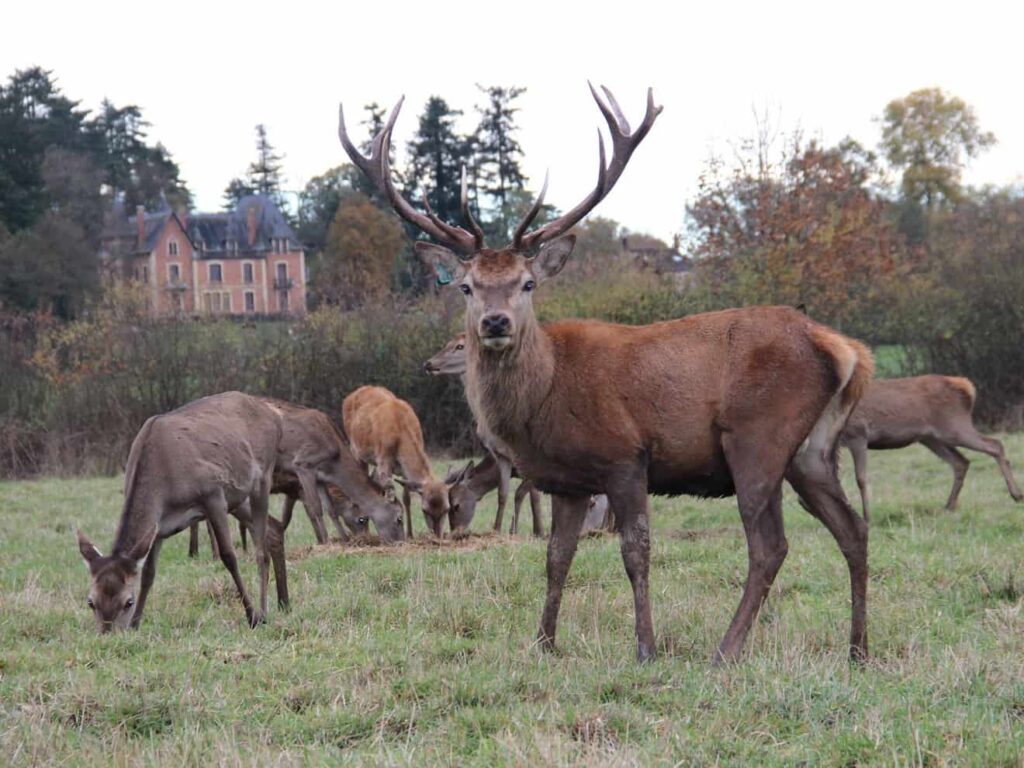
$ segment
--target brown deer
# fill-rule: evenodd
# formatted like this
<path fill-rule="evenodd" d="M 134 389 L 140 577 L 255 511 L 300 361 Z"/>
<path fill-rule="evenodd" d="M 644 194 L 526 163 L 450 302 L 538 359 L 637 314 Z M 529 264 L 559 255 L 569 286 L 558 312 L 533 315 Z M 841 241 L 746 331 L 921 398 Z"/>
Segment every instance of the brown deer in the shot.
<path fill-rule="evenodd" d="M 266 615 L 269 571 L 266 546 L 268 496 L 282 429 L 280 415 L 260 400 L 238 392 L 228 392 L 197 400 L 169 413 L 148 419 L 132 443 L 126 470 L 123 509 L 110 555 L 104 556 L 80 530 L 78 534 L 78 546 L 92 577 L 88 601 L 100 632 L 139 626 L 153 578 L 162 541 L 204 517 L 211 522 L 222 561 L 234 580 L 250 626 L 256 627 Z M 229 529 L 228 513 L 245 523 L 252 535 L 259 571 L 260 586 L 259 607 L 254 607 L 240 575 Z M 136 601 L 134 584 L 141 570 L 141 581 Z"/>
<path fill-rule="evenodd" d="M 400 101 L 364 156 L 350 141 L 341 112 L 338 131 L 345 151 L 401 216 L 442 244 L 415 243 L 420 258 L 434 269 L 439 283 L 455 285 L 466 297 L 467 397 L 479 427 L 506 445 L 518 469 L 542 491 L 554 494 L 547 562 L 548 589 L 537 638 L 543 647 L 553 647 L 562 592 L 591 494 L 607 494 L 620 527 L 621 551 L 634 598 L 638 659 L 653 658 L 656 647 L 650 608 L 648 494 L 736 495 L 748 543 L 748 576 L 739 607 L 717 651 L 716 660 L 735 659 L 787 553 L 782 514 L 782 480 L 787 478 L 811 513 L 832 532 L 848 564 L 852 595 L 850 648 L 853 658 L 866 658 L 867 524 L 849 505 L 837 476 L 835 455 L 838 435 L 874 371 L 869 349 L 787 307 L 756 307 L 703 314 L 642 327 L 578 320 L 539 326 L 533 309 L 536 286 L 558 274 L 574 248 L 575 236 L 566 233 L 607 195 L 660 112 L 648 90 L 646 115 L 634 132 L 608 89 L 603 99 L 590 88 L 612 135 L 613 153 L 607 163 L 601 138 L 597 184 L 584 200 L 559 218 L 526 232 L 543 204 L 544 188 L 506 248 L 485 248 L 483 231 L 470 214 L 464 173 L 462 203 L 469 230 L 443 222 L 429 208 L 422 214 L 398 193 L 392 182 L 387 152 Z"/>
<path fill-rule="evenodd" d="M 283 535 L 290 523 L 295 502 L 302 499 L 319 544 L 327 544 L 328 538 L 323 518 L 324 508 L 331 517 L 340 538 L 349 539 L 346 527 L 357 535 L 368 531 L 368 522 L 372 520 L 382 540 L 389 542 L 399 540 L 403 537 L 402 512 L 396 502 L 385 497 L 383 489 L 373 484 L 353 455 L 347 441 L 333 421 L 321 411 L 270 398 L 259 398 L 277 412 L 282 419 L 282 435 L 272 480 L 271 494 L 285 494 L 286 499 L 281 522 Z M 190 535 L 190 554 L 199 527 L 195 522 Z M 245 529 L 241 524 L 243 547 Z M 339 518 L 339 510 L 345 524 Z"/>
<path fill-rule="evenodd" d="M 919 442 L 949 464 L 954 472 L 954 481 L 946 506 L 946 510 L 955 510 L 970 462 L 957 448 L 962 447 L 988 454 L 996 460 L 1012 499 L 1019 502 L 1024 498 L 1013 476 L 1000 441 L 980 434 L 973 425 L 972 414 L 976 396 L 975 386 L 967 378 L 936 375 L 927 375 L 909 378 L 872 380 L 841 433 L 840 440 L 850 451 L 853 458 L 856 480 L 860 491 L 865 521 L 869 519 L 869 492 L 867 476 L 867 449 L 897 449 Z"/>
<path fill-rule="evenodd" d="M 349 394 L 343 402 L 342 411 L 344 428 L 348 436 L 353 454 L 357 459 L 375 467 L 376 481 L 382 486 L 388 486 L 392 479 L 397 479 L 403 487 L 403 504 L 406 514 L 406 534 L 412 538 L 410 491 L 421 495 L 423 511 L 429 530 L 438 537 L 442 536 L 444 520 L 449 511 L 448 487 L 435 477 L 425 450 L 422 430 L 419 420 L 411 406 L 383 387 L 363 386 Z"/>
<path fill-rule="evenodd" d="M 460 469 L 451 468 L 444 479 L 449 488 L 450 509 L 449 517 L 452 533 L 456 535 L 469 530 L 478 501 L 496 488 L 499 494 L 498 502 L 500 510 L 506 502 L 507 489 L 503 494 L 501 487 L 502 473 L 499 468 L 499 458 L 489 452 L 479 464 L 471 461 Z M 534 536 L 544 536 L 540 493 L 530 481 L 523 479 L 515 492 L 512 521 L 510 531 L 514 536 L 518 531 L 518 524 L 522 505 L 525 498 L 529 496 Z"/>
<path fill-rule="evenodd" d="M 446 481 L 450 488 L 449 494 L 451 507 L 450 524 L 453 534 L 463 531 L 467 531 L 475 513 L 475 507 L 480 498 L 496 488 L 498 492 L 498 505 L 493 530 L 501 532 L 511 479 L 514 469 L 511 461 L 501 453 L 497 446 L 488 445 L 488 455 L 480 465 L 474 466 L 472 462 L 459 471 L 450 471 Z M 431 375 L 458 375 L 463 381 L 466 369 L 465 334 L 459 334 L 446 343 L 443 349 L 424 363 L 424 371 Z M 518 531 L 518 523 L 523 497 L 529 493 L 534 535 L 543 536 L 540 494 L 529 481 L 524 479 L 515 493 L 513 517 L 510 532 L 515 535 Z M 480 435 L 481 439 L 486 442 L 486 435 Z"/>

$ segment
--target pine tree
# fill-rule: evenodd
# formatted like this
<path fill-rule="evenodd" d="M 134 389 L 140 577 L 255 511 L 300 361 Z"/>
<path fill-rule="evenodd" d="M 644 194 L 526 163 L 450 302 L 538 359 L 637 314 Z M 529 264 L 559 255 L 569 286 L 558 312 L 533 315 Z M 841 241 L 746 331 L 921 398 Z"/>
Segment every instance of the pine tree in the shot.
<path fill-rule="evenodd" d="M 467 139 L 456 134 L 454 124 L 461 111 L 452 109 L 443 98 L 434 95 L 428 101 L 420 118 L 418 131 L 408 145 L 410 163 L 407 175 L 408 181 L 407 195 L 414 204 L 419 204 L 425 193 L 432 209 L 442 220 L 455 223 L 461 222 L 461 166 L 468 159 Z"/>

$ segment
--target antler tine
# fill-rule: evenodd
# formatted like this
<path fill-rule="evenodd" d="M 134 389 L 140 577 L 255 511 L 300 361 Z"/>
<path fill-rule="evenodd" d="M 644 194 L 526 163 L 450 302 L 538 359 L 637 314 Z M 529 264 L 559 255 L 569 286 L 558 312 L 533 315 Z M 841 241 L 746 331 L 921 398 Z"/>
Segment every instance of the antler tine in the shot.
<path fill-rule="evenodd" d="M 626 166 L 633 152 L 652 127 L 655 120 L 663 109 L 654 105 L 653 90 L 649 88 L 645 116 L 640 126 L 633 132 L 616 99 L 608 88 L 601 86 L 608 103 L 601 99 L 593 85 L 588 83 L 592 94 L 609 127 L 613 149 L 611 160 L 606 165 L 603 139 L 599 141 L 600 167 L 598 183 L 583 201 L 564 215 L 528 234 L 522 234 L 514 245 L 523 250 L 533 248 L 562 234 L 570 229 L 592 210 L 612 189 Z"/>
<path fill-rule="evenodd" d="M 343 107 L 339 104 L 339 137 L 343 147 L 352 161 L 387 199 L 394 209 L 401 217 L 444 245 L 465 253 L 471 253 L 478 249 L 475 236 L 461 228 L 446 224 L 433 216 L 426 216 L 416 210 L 396 190 L 392 181 L 389 160 L 389 153 L 392 131 L 404 100 L 404 95 L 396 104 L 380 132 L 372 139 L 369 158 L 362 154 L 351 141 L 348 135 L 344 120 Z"/>
<path fill-rule="evenodd" d="M 543 185 L 533 205 L 514 232 L 512 244 L 514 249 L 520 250 L 522 238 L 526 230 L 539 213 L 542 208 L 548 187 L 549 179 L 549 171 L 546 169 Z"/>
<path fill-rule="evenodd" d="M 461 175 L 461 207 L 463 215 L 470 227 L 474 235 L 475 249 L 483 249 L 485 236 L 483 231 L 472 215 L 469 205 L 467 172 L 465 164 L 463 164 Z"/>

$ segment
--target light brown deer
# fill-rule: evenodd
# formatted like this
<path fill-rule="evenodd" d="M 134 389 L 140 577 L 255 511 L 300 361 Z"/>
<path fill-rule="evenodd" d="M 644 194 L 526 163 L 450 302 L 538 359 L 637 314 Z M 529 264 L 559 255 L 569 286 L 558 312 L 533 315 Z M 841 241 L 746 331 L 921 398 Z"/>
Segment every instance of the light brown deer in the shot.
<path fill-rule="evenodd" d="M 448 487 L 435 477 L 425 450 L 421 424 L 411 406 L 383 387 L 363 386 L 348 395 L 343 402 L 342 411 L 344 429 L 348 436 L 353 454 L 358 460 L 374 465 L 377 483 L 385 487 L 395 478 L 403 487 L 403 504 L 406 514 L 406 533 L 412 538 L 410 491 L 421 495 L 423 513 L 430 531 L 439 537 L 443 534 L 444 520 L 449 511 Z"/>
<path fill-rule="evenodd" d="M 921 443 L 951 466 L 955 479 L 946 506 L 947 510 L 955 510 L 970 462 L 957 448 L 962 447 L 982 452 L 993 457 L 998 464 L 1011 497 L 1018 502 L 1024 498 L 1013 476 L 1000 441 L 980 434 L 973 425 L 972 414 L 976 396 L 975 386 L 967 378 L 936 375 L 927 375 L 910 378 L 873 380 L 852 413 L 839 438 L 853 456 L 856 480 L 860 491 L 865 521 L 869 519 L 869 491 L 867 473 L 867 449 L 899 449 L 914 443 Z"/>
<path fill-rule="evenodd" d="M 485 247 L 483 231 L 469 213 L 467 186 L 463 175 L 463 209 L 470 231 L 417 211 L 394 189 L 387 157 L 400 101 L 364 157 L 348 138 L 342 113 L 338 133 L 346 152 L 401 215 L 443 245 L 417 242 L 418 255 L 435 270 L 439 283 L 452 283 L 466 296 L 467 397 L 479 426 L 507 446 L 519 470 L 543 491 L 554 494 L 547 562 L 548 590 L 537 639 L 543 647 L 553 647 L 562 592 L 591 494 L 607 494 L 620 527 L 622 557 L 633 590 L 638 658 L 653 658 L 656 647 L 650 607 L 648 493 L 717 496 L 736 494 L 748 544 L 748 577 L 739 606 L 715 659 L 735 659 L 787 553 L 781 505 L 783 478 L 794 487 L 808 510 L 828 527 L 848 562 L 852 594 L 850 648 L 853 658 L 866 658 L 867 524 L 850 506 L 837 477 L 835 455 L 838 435 L 873 373 L 869 349 L 787 307 L 759 307 L 711 313 L 637 327 L 590 321 L 567 321 L 540 327 L 533 310 L 536 286 L 558 274 L 574 248 L 575 236 L 565 234 L 607 195 L 660 112 L 649 90 L 645 118 L 634 132 L 608 90 L 604 100 L 591 89 L 613 137 L 613 154 L 607 163 L 601 139 L 597 185 L 585 199 L 563 215 L 527 233 L 543 202 L 544 190 L 516 230 L 511 245 L 498 250 Z"/>
<path fill-rule="evenodd" d="M 222 561 L 234 580 L 250 626 L 259 625 L 266 614 L 269 571 L 266 546 L 268 496 L 282 430 L 280 415 L 261 401 L 236 391 L 199 399 L 169 413 L 148 419 L 134 440 L 127 463 L 123 509 L 110 555 L 104 556 L 80 530 L 77 543 L 92 577 L 88 601 L 100 632 L 139 626 L 153 578 L 162 541 L 204 517 L 211 522 Z M 254 607 L 240 575 L 230 535 L 228 513 L 245 523 L 252 535 L 259 571 L 259 608 Z M 141 570 L 141 581 L 136 601 L 135 582 Z"/>

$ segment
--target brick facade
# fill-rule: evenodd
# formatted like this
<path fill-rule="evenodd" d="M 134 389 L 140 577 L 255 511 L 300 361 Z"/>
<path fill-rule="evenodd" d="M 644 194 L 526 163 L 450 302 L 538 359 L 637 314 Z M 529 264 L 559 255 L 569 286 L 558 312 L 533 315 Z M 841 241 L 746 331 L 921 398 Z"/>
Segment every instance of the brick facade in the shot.
<path fill-rule="evenodd" d="M 214 214 L 174 212 L 167 208 L 154 212 L 136 211 L 133 217 L 115 209 L 104 230 L 101 258 L 109 269 L 125 278 L 136 280 L 148 286 L 148 300 L 154 314 L 304 315 L 306 307 L 306 275 L 304 251 L 274 201 L 262 195 L 243 198 L 232 212 Z"/>

